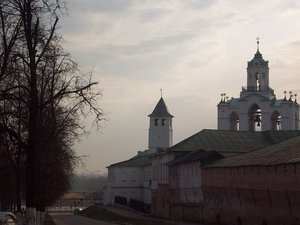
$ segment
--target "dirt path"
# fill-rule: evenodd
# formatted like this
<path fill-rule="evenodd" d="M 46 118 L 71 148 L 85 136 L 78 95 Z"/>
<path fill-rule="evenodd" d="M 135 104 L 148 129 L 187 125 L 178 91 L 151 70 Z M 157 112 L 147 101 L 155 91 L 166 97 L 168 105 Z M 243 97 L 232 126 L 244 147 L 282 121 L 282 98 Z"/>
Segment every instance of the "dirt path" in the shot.
<path fill-rule="evenodd" d="M 56 225 L 116 225 L 111 223 L 95 220 L 85 217 L 76 215 L 51 215 L 52 218 Z"/>

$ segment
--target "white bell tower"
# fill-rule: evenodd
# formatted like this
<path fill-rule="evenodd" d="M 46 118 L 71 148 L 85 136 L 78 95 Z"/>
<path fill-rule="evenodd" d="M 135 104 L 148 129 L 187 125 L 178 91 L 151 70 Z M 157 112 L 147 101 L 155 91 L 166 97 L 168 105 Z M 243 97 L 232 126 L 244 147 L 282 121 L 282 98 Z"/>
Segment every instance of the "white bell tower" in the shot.
<path fill-rule="evenodd" d="M 248 62 L 247 73 L 247 85 L 246 90 L 249 92 L 267 92 L 272 96 L 274 95 L 273 91 L 269 86 L 269 72 L 268 61 L 264 60 L 259 50 L 259 38 L 257 38 L 257 51 L 254 57 L 251 61 Z"/>
<path fill-rule="evenodd" d="M 247 74 L 247 86 L 243 87 L 239 98 L 227 98 L 225 93 L 221 94 L 221 100 L 218 105 L 218 129 L 223 130 L 257 131 L 274 130 L 299 130 L 300 126 L 299 113 L 300 115 L 300 106 L 297 100 L 296 95 L 291 92 L 289 98 L 285 95 L 283 99 L 277 99 L 273 89 L 270 88 L 269 83 L 269 62 L 263 59 L 262 55 L 259 50 L 259 38 L 257 38 L 257 50 L 252 60 L 248 61 Z"/>
<path fill-rule="evenodd" d="M 172 120 L 173 116 L 170 114 L 166 105 L 162 96 L 153 111 L 150 115 L 147 115 L 150 117 L 149 134 L 148 145 L 149 153 L 151 154 L 156 153 L 160 151 L 162 151 L 172 146 L 173 141 L 173 137 Z"/>

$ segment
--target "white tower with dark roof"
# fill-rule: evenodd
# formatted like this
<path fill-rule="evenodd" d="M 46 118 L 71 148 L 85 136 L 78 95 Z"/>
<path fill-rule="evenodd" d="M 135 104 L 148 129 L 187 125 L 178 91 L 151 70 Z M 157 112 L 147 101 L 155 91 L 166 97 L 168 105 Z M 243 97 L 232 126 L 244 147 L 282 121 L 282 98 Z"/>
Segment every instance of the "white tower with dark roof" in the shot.
<path fill-rule="evenodd" d="M 148 146 L 149 152 L 150 154 L 158 152 L 166 149 L 172 146 L 173 141 L 173 137 L 172 120 L 173 116 L 169 113 L 168 109 L 162 97 L 161 97 L 159 101 L 153 111 L 150 115 L 148 115 L 150 118 L 149 133 Z"/>

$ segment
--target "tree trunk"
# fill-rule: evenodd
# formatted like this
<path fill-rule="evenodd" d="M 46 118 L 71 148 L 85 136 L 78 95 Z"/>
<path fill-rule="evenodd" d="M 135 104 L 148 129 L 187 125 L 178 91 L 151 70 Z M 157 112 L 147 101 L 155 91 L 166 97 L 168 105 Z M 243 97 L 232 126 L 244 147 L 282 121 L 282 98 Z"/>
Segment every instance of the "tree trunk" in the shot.
<path fill-rule="evenodd" d="M 21 187 L 20 176 L 21 175 L 17 174 L 17 179 L 16 186 L 17 184 L 16 191 L 16 200 L 17 208 L 17 212 L 21 213 L 22 210 L 21 205 Z"/>
<path fill-rule="evenodd" d="M 43 211 L 37 211 L 37 214 L 36 225 L 44 225 L 45 216 L 45 212 Z"/>
<path fill-rule="evenodd" d="M 34 33 L 34 28 L 33 15 L 32 8 L 34 3 L 30 0 L 26 0 L 24 6 L 23 18 L 24 28 L 24 32 L 28 51 L 30 75 L 29 86 L 30 94 L 29 117 L 28 139 L 28 143 L 26 151 L 26 205 L 29 209 L 28 219 L 33 220 L 29 222 L 30 225 L 34 225 L 36 222 L 36 205 L 37 201 L 36 192 L 37 182 L 36 169 L 36 160 L 38 136 L 38 99 L 37 78 L 36 55 L 36 51 L 34 43 L 35 38 Z"/>
<path fill-rule="evenodd" d="M 26 210 L 26 221 L 27 221 L 26 225 L 36 225 L 36 209 L 33 207 L 27 207 Z"/>

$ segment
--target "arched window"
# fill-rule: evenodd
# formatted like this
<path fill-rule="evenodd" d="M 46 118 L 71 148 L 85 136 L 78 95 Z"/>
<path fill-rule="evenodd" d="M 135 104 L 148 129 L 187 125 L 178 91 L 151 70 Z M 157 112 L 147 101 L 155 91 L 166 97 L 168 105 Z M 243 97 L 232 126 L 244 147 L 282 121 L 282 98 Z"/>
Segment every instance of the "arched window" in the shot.
<path fill-rule="evenodd" d="M 260 75 L 258 72 L 255 74 L 256 82 L 256 89 L 255 87 L 256 91 L 260 91 Z"/>
<path fill-rule="evenodd" d="M 249 108 L 248 112 L 249 124 L 249 131 L 261 131 L 261 122 L 262 124 L 261 117 L 261 111 L 260 107 L 256 104 L 254 104 Z"/>
<path fill-rule="evenodd" d="M 295 130 L 299 130 L 299 117 L 298 113 L 295 113 Z"/>
<path fill-rule="evenodd" d="M 230 130 L 239 130 L 239 118 L 238 114 L 234 111 L 230 114 L 229 121 L 230 119 Z"/>
<path fill-rule="evenodd" d="M 162 126 L 165 126 L 166 122 L 166 119 L 162 119 Z"/>
<path fill-rule="evenodd" d="M 157 126 L 159 125 L 159 119 L 156 118 L 154 121 L 154 125 Z"/>
<path fill-rule="evenodd" d="M 281 130 L 281 125 L 282 119 L 280 114 L 278 113 L 280 112 L 274 111 L 271 116 L 271 129 L 274 130 Z"/>

